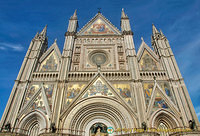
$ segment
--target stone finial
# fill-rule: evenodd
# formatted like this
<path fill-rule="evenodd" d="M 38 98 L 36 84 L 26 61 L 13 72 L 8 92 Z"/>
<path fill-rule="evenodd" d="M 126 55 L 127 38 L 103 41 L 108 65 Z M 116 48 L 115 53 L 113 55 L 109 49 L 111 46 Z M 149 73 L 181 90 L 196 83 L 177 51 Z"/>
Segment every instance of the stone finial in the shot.
<path fill-rule="evenodd" d="M 47 24 L 43 29 L 40 34 L 41 36 L 46 37 L 47 29 Z"/>
<path fill-rule="evenodd" d="M 70 19 L 77 19 L 77 9 L 76 9 L 73 15 L 73 17 L 72 15 Z"/>
<path fill-rule="evenodd" d="M 144 42 L 143 36 L 142 38 L 141 36 L 141 41 Z"/>
<path fill-rule="evenodd" d="M 152 24 L 152 31 L 154 36 L 156 33 L 160 33 L 159 32 L 155 26 L 156 25 Z"/>
<path fill-rule="evenodd" d="M 129 17 L 125 14 L 124 9 L 125 8 L 122 8 L 121 17 L 122 18 L 127 18 Z"/>

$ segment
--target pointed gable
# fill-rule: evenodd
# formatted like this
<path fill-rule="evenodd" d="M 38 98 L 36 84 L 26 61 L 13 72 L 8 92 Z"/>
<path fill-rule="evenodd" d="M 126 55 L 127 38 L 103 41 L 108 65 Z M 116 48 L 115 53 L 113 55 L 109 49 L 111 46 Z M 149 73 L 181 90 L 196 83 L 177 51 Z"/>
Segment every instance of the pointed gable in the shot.
<path fill-rule="evenodd" d="M 78 33 L 78 35 L 120 35 L 120 31 L 107 19 L 100 13 L 98 13 L 95 17 L 88 22 Z"/>
<path fill-rule="evenodd" d="M 140 66 L 140 69 L 143 70 L 159 70 L 160 68 L 159 63 L 159 59 L 158 57 L 146 43 L 144 41 L 142 37 L 142 42 L 138 51 L 137 55 Z"/>
<path fill-rule="evenodd" d="M 57 44 L 56 41 L 55 41 L 49 49 L 41 56 L 40 60 L 39 60 L 41 64 L 39 68 L 39 71 L 45 72 L 46 71 L 57 71 L 59 66 L 59 62 L 61 58 L 61 54 Z"/>
<path fill-rule="evenodd" d="M 103 80 L 99 77 L 89 88 L 85 94 L 84 93 L 83 98 L 85 98 L 95 96 L 103 96 L 114 97 L 114 95 L 110 90 Z"/>

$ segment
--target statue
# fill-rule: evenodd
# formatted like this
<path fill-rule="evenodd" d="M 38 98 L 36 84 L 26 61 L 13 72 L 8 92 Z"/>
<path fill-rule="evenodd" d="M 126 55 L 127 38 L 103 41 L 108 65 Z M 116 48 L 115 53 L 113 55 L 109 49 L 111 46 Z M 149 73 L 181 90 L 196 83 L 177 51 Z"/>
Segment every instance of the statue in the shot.
<path fill-rule="evenodd" d="M 56 132 L 56 128 L 55 123 L 51 123 L 51 124 L 50 128 L 52 133 L 55 133 Z"/>
<path fill-rule="evenodd" d="M 142 122 L 142 130 L 143 128 L 145 132 L 147 130 L 147 126 L 145 122 Z"/>
<path fill-rule="evenodd" d="M 11 124 L 8 122 L 5 126 L 5 130 L 9 132 L 11 131 Z"/>
<path fill-rule="evenodd" d="M 194 130 L 195 128 L 195 121 L 193 120 L 189 120 L 189 125 L 190 129 Z"/>

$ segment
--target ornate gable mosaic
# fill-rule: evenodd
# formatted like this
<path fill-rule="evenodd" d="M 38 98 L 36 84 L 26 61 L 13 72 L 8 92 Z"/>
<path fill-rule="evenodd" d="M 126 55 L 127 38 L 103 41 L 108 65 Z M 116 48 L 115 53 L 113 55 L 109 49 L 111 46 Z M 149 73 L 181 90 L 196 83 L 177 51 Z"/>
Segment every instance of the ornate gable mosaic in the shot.
<path fill-rule="evenodd" d="M 105 35 L 112 34 L 116 34 L 116 32 L 105 22 L 100 18 L 99 18 L 91 24 L 87 30 L 85 30 L 83 34 L 86 35 Z"/>

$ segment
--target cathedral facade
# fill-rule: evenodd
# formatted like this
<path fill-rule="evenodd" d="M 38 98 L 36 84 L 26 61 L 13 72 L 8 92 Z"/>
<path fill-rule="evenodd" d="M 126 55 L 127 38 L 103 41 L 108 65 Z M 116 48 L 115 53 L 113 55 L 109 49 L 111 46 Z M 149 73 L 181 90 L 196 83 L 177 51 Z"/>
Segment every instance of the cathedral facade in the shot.
<path fill-rule="evenodd" d="M 122 9 L 121 18 L 121 30 L 119 30 L 107 19 L 99 12 L 81 29 L 77 32 L 78 23 L 76 11 L 70 19 L 67 31 L 65 34 L 65 43 L 61 54 L 56 41 L 48 48 L 47 27 L 35 35 L 31 42 L 14 85 L 9 99 L 0 123 L 0 135 L 44 136 L 107 136 L 122 135 L 126 136 L 147 135 L 165 136 L 192 135 L 200 135 L 199 131 L 200 125 L 185 84 L 168 41 L 164 34 L 156 29 L 154 25 L 152 27 L 152 49 L 142 40 L 139 50 L 136 53 L 133 37 L 133 33 L 131 29 L 129 19 Z"/>

